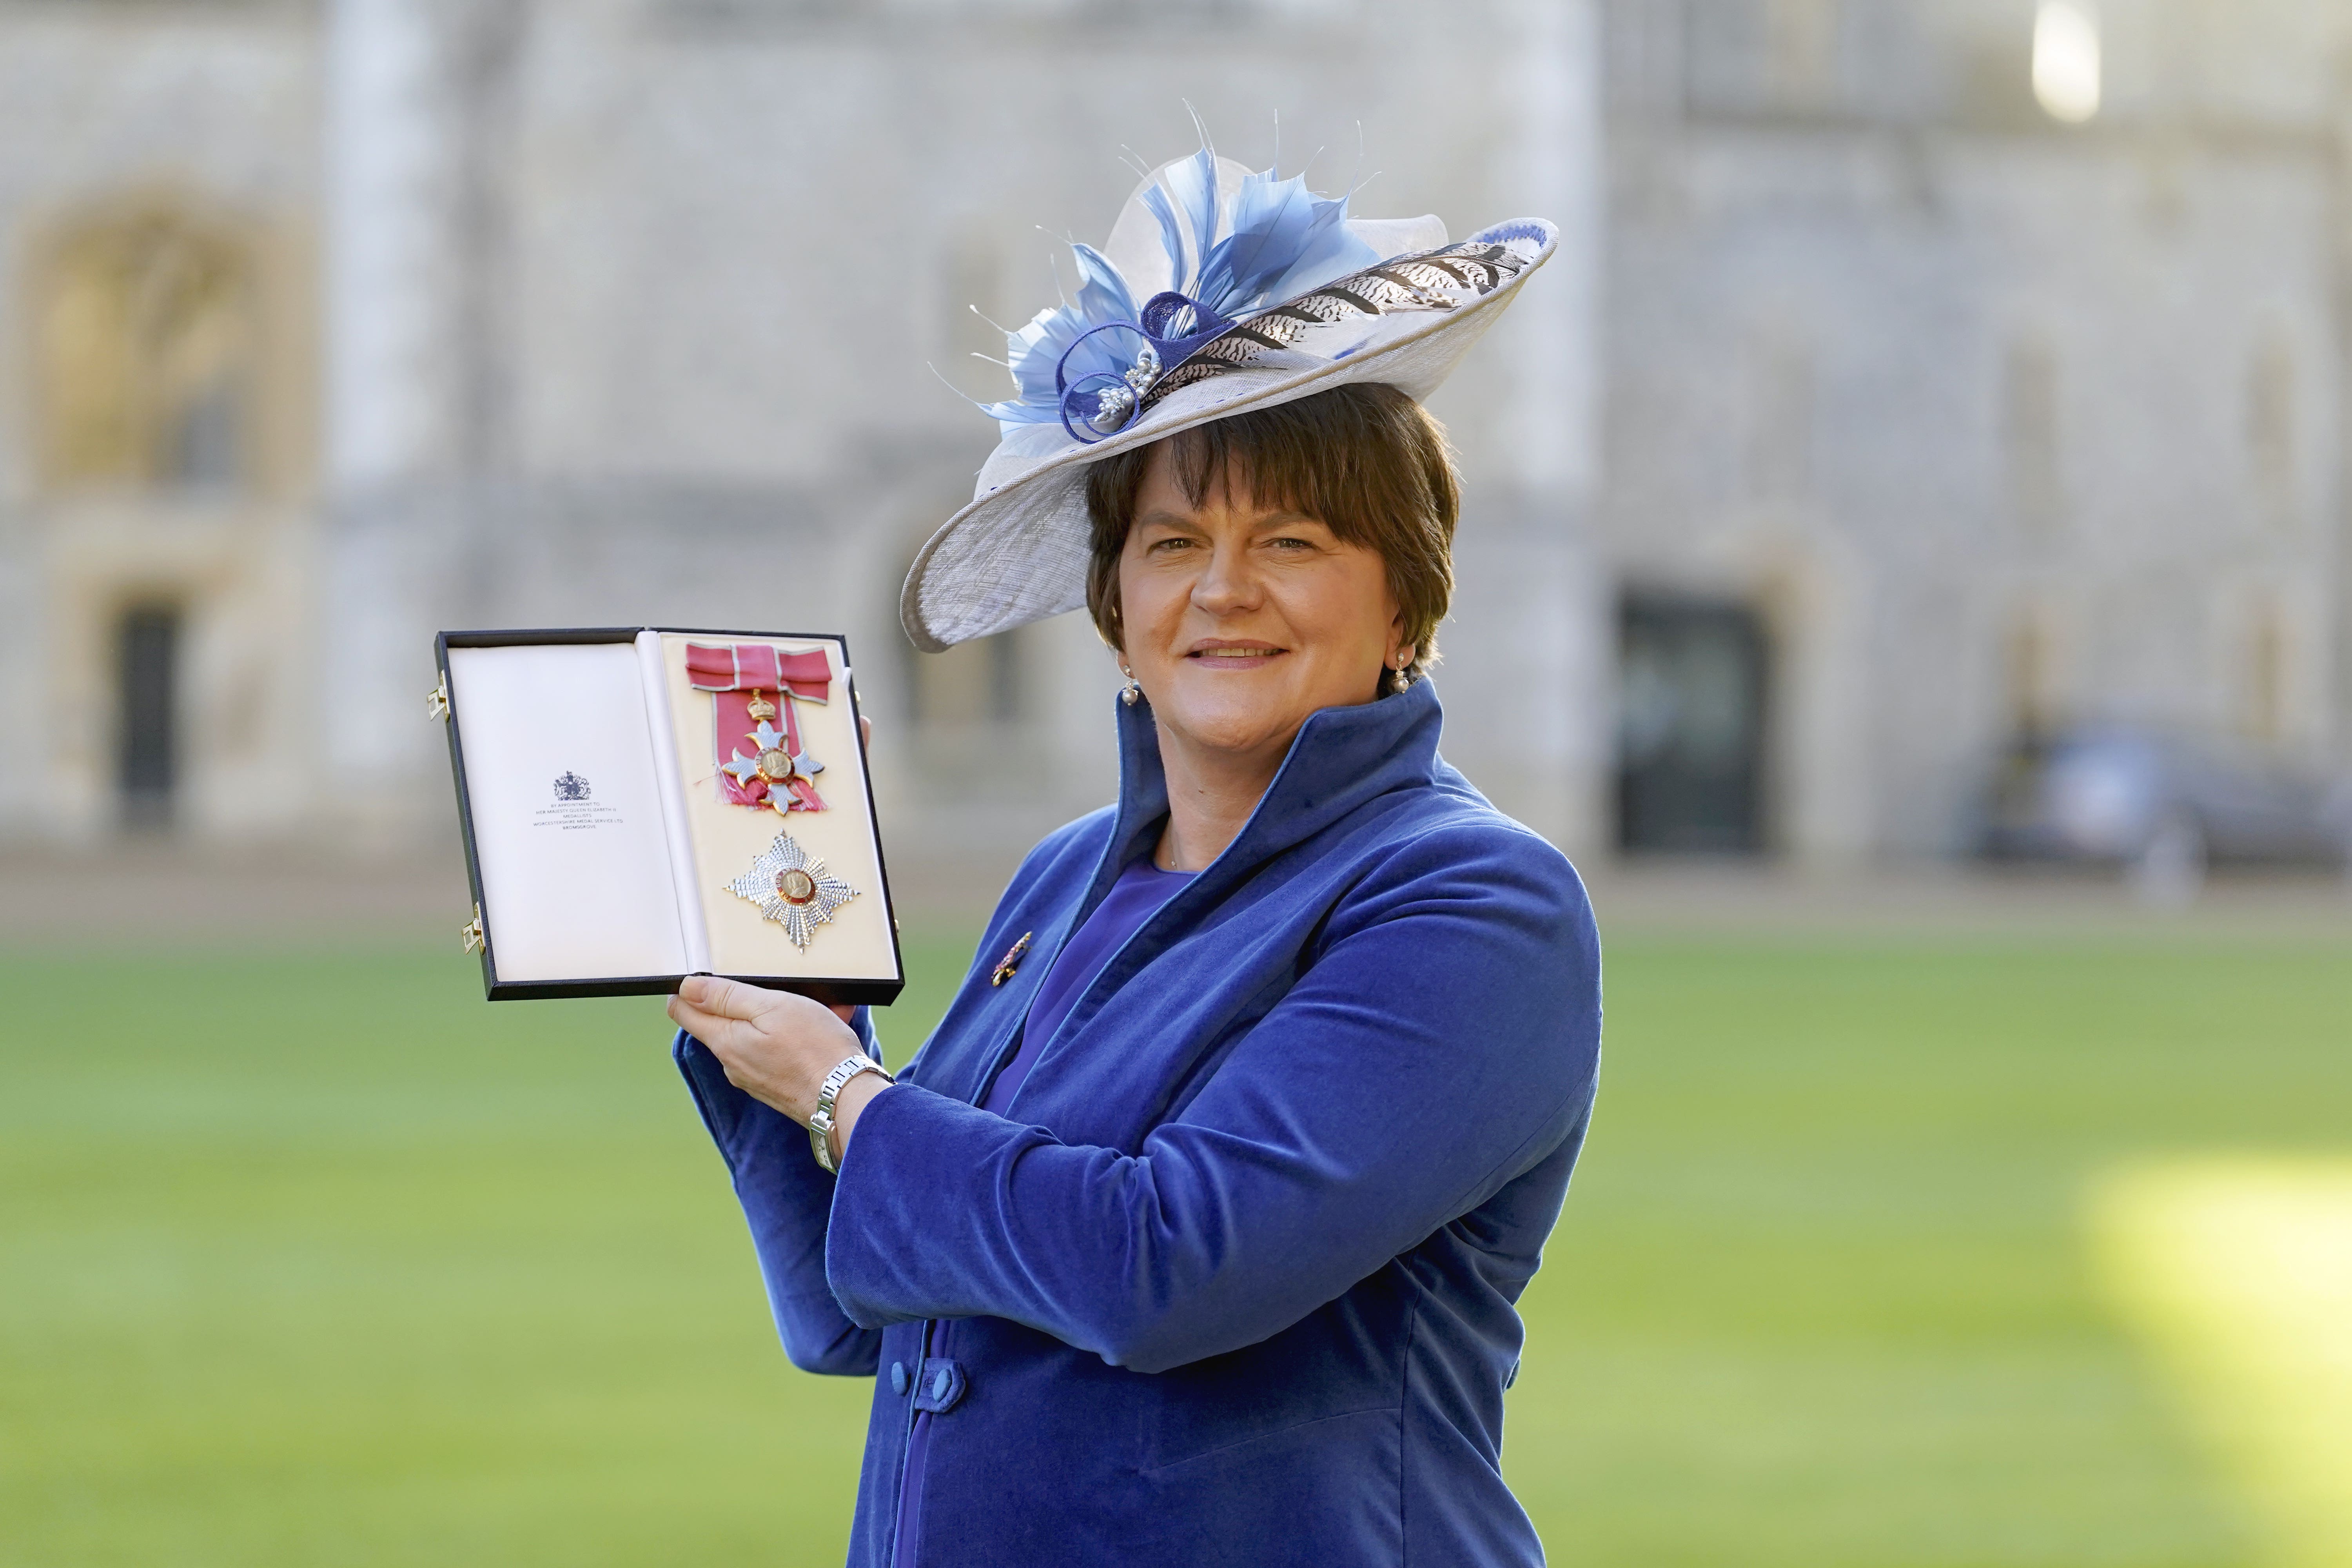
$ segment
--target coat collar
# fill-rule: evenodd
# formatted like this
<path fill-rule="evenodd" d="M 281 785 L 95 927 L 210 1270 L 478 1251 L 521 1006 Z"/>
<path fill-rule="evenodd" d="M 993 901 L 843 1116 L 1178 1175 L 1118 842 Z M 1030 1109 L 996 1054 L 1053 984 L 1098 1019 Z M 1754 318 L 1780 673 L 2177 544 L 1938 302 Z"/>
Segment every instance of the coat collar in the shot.
<path fill-rule="evenodd" d="M 1433 683 L 1424 678 L 1407 689 L 1364 704 L 1318 710 L 1303 723 L 1273 782 L 1237 837 L 1186 889 L 1185 899 L 1217 898 L 1268 858 L 1312 837 L 1381 794 L 1434 782 L 1443 711 Z M 1149 850 L 1170 810 L 1156 724 L 1148 700 L 1117 709 L 1122 776 L 1118 805 L 1108 844 L 1077 917 L 1082 921 L 1125 868 Z"/>
<path fill-rule="evenodd" d="M 1406 690 L 1362 705 L 1319 710 L 1303 723 L 1273 782 L 1234 842 L 1130 936 L 1128 945 L 1148 954 L 1157 952 L 1199 911 L 1215 908 L 1274 857 L 1329 827 L 1384 794 L 1433 784 L 1444 769 L 1436 753 L 1443 712 L 1432 684 L 1424 679 Z M 1157 729 L 1147 701 L 1115 707 L 1121 761 L 1121 788 L 1108 837 L 1083 896 L 1072 906 L 1058 886 L 1049 895 L 1061 918 L 1035 933 L 1042 939 L 1014 984 L 977 992 L 976 1005 L 1003 1009 L 1004 1033 L 976 1047 L 936 1055 L 937 1042 L 950 1036 L 954 1011 L 910 1067 L 914 1081 L 975 1104 L 1067 939 L 1085 923 L 1123 869 L 1150 850 L 1170 809 Z M 1104 982 L 1099 974 L 1057 1031 L 1066 1037 L 1097 1010 Z M 1049 1042 L 1032 1073 L 1054 1060 L 1058 1042 Z"/>

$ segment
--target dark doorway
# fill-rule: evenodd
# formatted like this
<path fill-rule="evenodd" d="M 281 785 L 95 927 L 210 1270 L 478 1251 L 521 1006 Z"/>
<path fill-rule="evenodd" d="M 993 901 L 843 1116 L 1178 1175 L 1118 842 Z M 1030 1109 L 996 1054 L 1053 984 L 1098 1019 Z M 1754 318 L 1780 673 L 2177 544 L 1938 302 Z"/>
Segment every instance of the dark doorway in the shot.
<path fill-rule="evenodd" d="M 182 614 L 175 605 L 141 605 L 126 610 L 119 623 L 117 637 L 117 784 L 124 824 L 133 828 L 162 828 L 171 824 L 179 762 L 176 715 Z"/>
<path fill-rule="evenodd" d="M 1769 651 L 1759 616 L 1738 603 L 1663 596 L 1628 596 L 1621 605 L 1619 634 L 1620 709 L 1618 813 L 1620 847 L 1633 852 L 1755 853 L 1763 847 L 1762 795 Z"/>

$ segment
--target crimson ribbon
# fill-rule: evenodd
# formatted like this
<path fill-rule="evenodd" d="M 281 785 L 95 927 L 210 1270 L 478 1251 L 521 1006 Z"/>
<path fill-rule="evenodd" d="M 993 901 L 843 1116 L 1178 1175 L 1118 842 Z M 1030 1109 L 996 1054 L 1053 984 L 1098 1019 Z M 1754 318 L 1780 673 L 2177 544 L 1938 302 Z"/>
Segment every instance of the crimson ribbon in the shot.
<path fill-rule="evenodd" d="M 691 688 L 714 695 L 714 762 L 722 768 L 742 751 L 756 756 L 759 750 L 749 709 L 754 696 L 767 693 L 779 710 L 786 753 L 797 760 L 805 755 L 795 715 L 795 699 L 821 703 L 828 702 L 831 673 L 827 652 L 821 648 L 788 655 L 763 642 L 714 647 L 688 643 L 686 662 Z M 720 771 L 718 775 L 724 798 L 733 804 L 756 806 L 769 805 L 770 783 L 757 775 L 740 784 L 732 774 Z M 814 811 L 827 809 L 810 779 L 797 772 L 786 785 L 793 797 L 786 809 Z"/>

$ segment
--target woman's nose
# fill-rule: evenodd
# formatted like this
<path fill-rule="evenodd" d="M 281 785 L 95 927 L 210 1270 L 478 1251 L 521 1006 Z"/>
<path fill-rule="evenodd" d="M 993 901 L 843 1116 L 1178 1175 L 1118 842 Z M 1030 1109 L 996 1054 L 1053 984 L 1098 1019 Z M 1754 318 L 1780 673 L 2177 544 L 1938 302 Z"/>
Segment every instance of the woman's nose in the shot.
<path fill-rule="evenodd" d="M 1259 593 L 1255 574 L 1251 571 L 1245 550 L 1213 547 L 1205 568 L 1194 585 L 1192 596 L 1194 606 L 1214 616 L 1253 607 Z"/>

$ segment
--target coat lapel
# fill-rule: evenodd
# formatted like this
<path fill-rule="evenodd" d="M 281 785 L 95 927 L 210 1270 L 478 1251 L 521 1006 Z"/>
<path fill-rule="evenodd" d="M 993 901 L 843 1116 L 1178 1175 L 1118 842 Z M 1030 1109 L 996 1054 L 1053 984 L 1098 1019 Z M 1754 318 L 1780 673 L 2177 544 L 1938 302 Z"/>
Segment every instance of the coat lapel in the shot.
<path fill-rule="evenodd" d="M 1045 1122 L 1065 1136 L 1091 1135 L 1122 1144 L 1139 1135 L 1189 1079 L 1192 1058 L 1224 1040 L 1249 1006 L 1270 1006 L 1272 974 L 1290 972 L 1298 942 L 1344 888 L 1319 889 L 1309 866 L 1284 866 L 1271 886 L 1251 889 L 1290 852 L 1344 823 L 1381 795 L 1433 782 L 1443 711 L 1428 681 L 1402 692 L 1361 706 L 1320 710 L 1303 724 L 1272 784 L 1233 844 L 1145 923 L 1105 966 L 1045 1046 L 1014 1102 L 1015 1112 Z M 1055 953 L 1097 906 L 1121 871 L 1155 842 L 1169 808 L 1155 724 L 1146 704 L 1120 708 L 1121 801 L 1085 896 L 1055 933 Z M 1121 988 L 1170 950 L 1238 915 L 1252 927 L 1252 941 L 1202 940 L 1177 957 L 1178 970 L 1147 978 L 1147 989 L 1123 995 Z M 1100 1071 L 1066 1071 L 1070 1056 L 1091 1048 L 1089 1026 L 1108 1012 L 1122 1043 Z"/>

